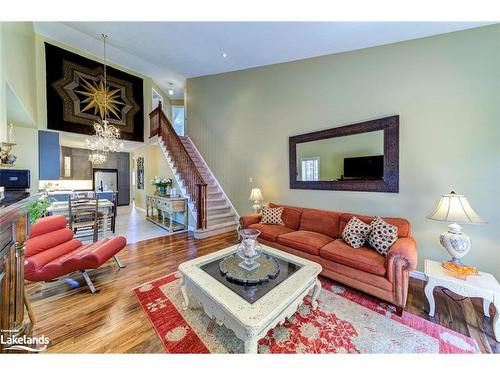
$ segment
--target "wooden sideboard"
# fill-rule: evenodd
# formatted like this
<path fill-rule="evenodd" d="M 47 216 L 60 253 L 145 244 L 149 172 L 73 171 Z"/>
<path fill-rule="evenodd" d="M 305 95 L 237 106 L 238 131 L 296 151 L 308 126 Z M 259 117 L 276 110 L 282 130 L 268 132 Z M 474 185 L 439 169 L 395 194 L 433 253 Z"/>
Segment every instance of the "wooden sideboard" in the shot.
<path fill-rule="evenodd" d="M 2 342 L 12 341 L 13 338 L 31 335 L 34 322 L 34 318 L 25 292 L 24 281 L 24 253 L 29 224 L 29 208 L 32 203 L 43 196 L 43 194 L 37 194 L 0 209 L 0 335 L 2 335 Z M 0 343 L 0 351 L 4 351 L 9 345 Z M 27 309 L 28 316 L 24 315 Z"/>
<path fill-rule="evenodd" d="M 186 230 L 188 229 L 188 203 L 187 198 L 177 197 L 168 197 L 152 196 L 148 195 L 146 198 L 146 219 L 172 232 Z"/>

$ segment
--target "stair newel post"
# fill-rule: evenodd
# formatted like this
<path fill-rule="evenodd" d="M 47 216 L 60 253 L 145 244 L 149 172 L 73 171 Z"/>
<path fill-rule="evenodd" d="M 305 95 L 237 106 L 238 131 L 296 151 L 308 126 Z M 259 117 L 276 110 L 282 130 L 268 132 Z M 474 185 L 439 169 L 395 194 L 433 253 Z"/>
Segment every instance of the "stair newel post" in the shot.
<path fill-rule="evenodd" d="M 207 221 L 206 217 L 207 213 L 207 204 L 206 200 L 207 194 L 207 184 L 203 183 L 196 183 L 197 197 L 196 201 L 197 205 L 197 217 L 198 229 L 206 229 L 207 225 L 206 221 Z"/>

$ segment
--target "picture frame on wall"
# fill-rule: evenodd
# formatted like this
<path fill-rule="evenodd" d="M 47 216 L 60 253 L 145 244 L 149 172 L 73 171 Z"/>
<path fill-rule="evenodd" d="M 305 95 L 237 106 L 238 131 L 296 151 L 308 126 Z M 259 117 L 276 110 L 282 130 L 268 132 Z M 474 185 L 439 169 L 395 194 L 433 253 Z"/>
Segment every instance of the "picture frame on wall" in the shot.
<path fill-rule="evenodd" d="M 142 190 L 144 190 L 144 157 L 138 157 L 137 160 L 137 189 Z"/>

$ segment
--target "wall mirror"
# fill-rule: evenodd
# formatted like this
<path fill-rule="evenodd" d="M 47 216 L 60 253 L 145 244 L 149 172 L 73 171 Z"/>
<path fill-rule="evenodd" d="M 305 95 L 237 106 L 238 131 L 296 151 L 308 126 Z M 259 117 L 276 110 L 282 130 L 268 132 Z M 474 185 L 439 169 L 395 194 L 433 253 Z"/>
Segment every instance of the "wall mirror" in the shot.
<path fill-rule="evenodd" d="M 289 138 L 289 152 L 290 188 L 297 189 L 332 190 L 390 192 L 399 192 L 399 116 L 391 116 L 383 118 L 295 136 Z"/>

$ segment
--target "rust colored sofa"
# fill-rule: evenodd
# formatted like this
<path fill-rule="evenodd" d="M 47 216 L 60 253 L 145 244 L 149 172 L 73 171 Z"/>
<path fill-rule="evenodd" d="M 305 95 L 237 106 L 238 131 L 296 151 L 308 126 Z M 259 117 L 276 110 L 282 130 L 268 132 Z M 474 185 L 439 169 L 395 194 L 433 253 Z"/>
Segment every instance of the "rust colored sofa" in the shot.
<path fill-rule="evenodd" d="M 97 291 L 92 282 L 86 270 L 91 269 L 96 269 L 113 257 L 119 269 L 124 267 L 116 255 L 126 246 L 126 239 L 121 236 L 106 238 L 90 244 L 83 245 L 81 241 L 73 238 L 74 234 L 67 226 L 66 218 L 62 214 L 39 219 L 30 228 L 30 236 L 26 242 L 25 259 L 25 279 L 31 281 L 50 281 L 70 273 L 77 271 L 81 272 L 92 294 Z"/>
<path fill-rule="evenodd" d="M 385 257 L 367 246 L 356 249 L 349 246 L 342 238 L 341 234 L 348 221 L 354 216 L 367 223 L 371 223 L 374 217 L 346 213 L 271 204 L 270 207 L 283 207 L 282 219 L 285 225 L 278 225 L 260 224 L 261 215 L 257 214 L 240 217 L 240 227 L 258 229 L 261 233 L 258 241 L 264 244 L 319 263 L 323 266 L 322 275 L 369 294 L 395 305 L 400 316 L 406 304 L 409 279 L 409 272 L 415 269 L 417 261 L 416 241 L 411 237 L 410 223 L 406 220 L 399 218 L 382 218 L 387 222 L 398 227 L 398 238 Z"/>

